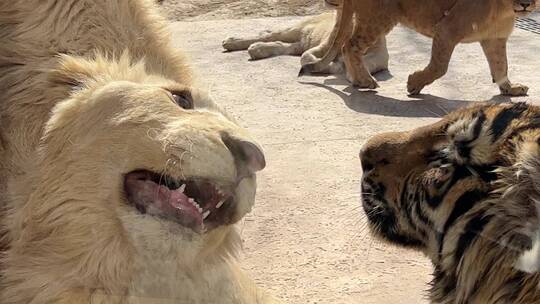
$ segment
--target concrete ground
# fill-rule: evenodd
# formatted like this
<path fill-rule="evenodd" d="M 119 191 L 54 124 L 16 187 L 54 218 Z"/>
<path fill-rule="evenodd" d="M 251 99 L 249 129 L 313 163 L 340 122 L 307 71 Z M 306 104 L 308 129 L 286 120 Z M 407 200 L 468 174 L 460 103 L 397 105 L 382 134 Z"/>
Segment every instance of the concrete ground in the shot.
<path fill-rule="evenodd" d="M 174 21 L 195 21 L 221 19 L 233 19 L 250 18 L 271 17 L 316 14 L 322 10 L 323 6 L 323 0 L 156 0 L 160 5 L 164 14 Z"/>
<path fill-rule="evenodd" d="M 408 74 L 428 64 L 431 40 L 399 27 L 389 35 L 390 72 L 377 75 L 381 87 L 376 91 L 364 92 L 350 87 L 348 83 L 334 76 L 297 78 L 299 57 L 280 57 L 251 62 L 246 52 L 223 53 L 220 42 L 229 35 L 240 36 L 254 34 L 264 29 L 280 27 L 297 21 L 299 17 L 205 21 L 172 24 L 175 44 L 189 53 L 204 85 L 208 86 L 213 97 L 254 134 L 265 149 L 268 166 L 260 175 L 257 206 L 241 225 L 245 248 L 242 265 L 260 285 L 290 304 L 326 303 L 428 303 L 425 297 L 431 271 L 430 262 L 419 253 L 389 246 L 370 237 L 360 205 L 359 193 L 360 165 L 357 155 L 362 144 L 375 133 L 409 129 L 435 121 L 444 113 L 478 100 L 511 101 L 498 95 L 498 89 L 492 83 L 486 61 L 478 44 L 462 45 L 456 48 L 448 74 L 423 91 L 423 95 L 413 98 L 406 96 L 406 81 Z M 524 100 L 534 102 L 540 99 L 540 62 L 537 58 L 540 53 L 539 35 L 517 29 L 509 43 L 510 79 L 530 86 L 530 97 L 512 99 L 512 101 Z"/>

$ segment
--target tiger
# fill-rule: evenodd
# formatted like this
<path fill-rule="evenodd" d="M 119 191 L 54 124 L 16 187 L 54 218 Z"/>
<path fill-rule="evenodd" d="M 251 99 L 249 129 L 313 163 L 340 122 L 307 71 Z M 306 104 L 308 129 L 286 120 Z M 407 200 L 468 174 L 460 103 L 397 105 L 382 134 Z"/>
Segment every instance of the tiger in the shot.
<path fill-rule="evenodd" d="M 425 254 L 435 267 L 428 295 L 432 303 L 479 303 L 483 304 L 506 303 L 540 303 L 540 271 L 523 271 L 519 264 L 524 255 L 535 249 L 533 255 L 538 256 L 539 245 L 537 236 L 540 228 L 539 206 L 540 202 L 540 107 L 524 103 L 506 103 L 498 104 L 483 102 L 450 113 L 435 123 L 408 131 L 378 134 L 368 140 L 362 147 L 359 154 L 363 173 L 361 178 L 362 204 L 371 233 L 374 237 L 388 243 L 417 250 Z"/>

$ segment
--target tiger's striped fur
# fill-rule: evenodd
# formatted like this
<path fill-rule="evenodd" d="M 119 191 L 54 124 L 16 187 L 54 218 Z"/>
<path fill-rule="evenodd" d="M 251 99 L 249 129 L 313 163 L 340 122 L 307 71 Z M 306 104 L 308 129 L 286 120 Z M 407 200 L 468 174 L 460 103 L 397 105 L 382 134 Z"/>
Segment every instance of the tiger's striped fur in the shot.
<path fill-rule="evenodd" d="M 540 201 L 540 107 L 520 103 L 499 105 L 483 103 L 451 113 L 438 122 L 411 131 L 381 134 L 369 140 L 360 153 L 363 171 L 362 186 L 363 205 L 373 234 L 392 243 L 416 248 L 424 252 L 434 263 L 434 274 L 430 290 L 430 298 L 433 303 L 540 303 L 540 273 L 522 272 L 515 267 L 522 254 L 539 247 L 532 243 L 540 228 L 538 208 Z"/>

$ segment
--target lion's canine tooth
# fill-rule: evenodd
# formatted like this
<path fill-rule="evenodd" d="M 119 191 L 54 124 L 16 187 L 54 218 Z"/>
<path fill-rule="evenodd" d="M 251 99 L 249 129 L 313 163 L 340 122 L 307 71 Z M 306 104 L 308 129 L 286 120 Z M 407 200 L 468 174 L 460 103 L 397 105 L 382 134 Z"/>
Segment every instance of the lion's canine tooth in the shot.
<path fill-rule="evenodd" d="M 186 184 L 182 184 L 179 188 L 178 190 L 182 193 L 183 193 L 186 187 Z"/>
<path fill-rule="evenodd" d="M 221 202 L 220 200 L 216 206 L 216 209 L 218 209 L 223 205 L 226 200 L 227 199 L 222 199 Z"/>
<path fill-rule="evenodd" d="M 208 210 L 204 212 L 202 216 L 203 219 L 205 219 L 209 216 L 210 212 L 209 210 Z"/>

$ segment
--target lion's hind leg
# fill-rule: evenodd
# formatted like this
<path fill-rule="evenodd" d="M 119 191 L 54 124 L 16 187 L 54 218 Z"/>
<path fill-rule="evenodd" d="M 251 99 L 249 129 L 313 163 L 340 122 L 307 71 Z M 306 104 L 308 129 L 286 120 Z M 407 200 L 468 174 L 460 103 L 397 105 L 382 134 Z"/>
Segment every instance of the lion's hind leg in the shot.
<path fill-rule="evenodd" d="M 252 60 L 262 59 L 275 56 L 286 55 L 298 55 L 302 54 L 303 48 L 301 42 L 291 43 L 287 43 L 279 41 L 274 42 L 257 42 L 250 45 L 248 49 L 248 52 Z"/>
<path fill-rule="evenodd" d="M 508 69 L 506 48 L 507 40 L 508 39 L 503 38 L 499 39 L 495 39 L 485 40 L 480 42 L 485 55 L 488 61 L 494 84 L 496 82 L 502 95 L 519 96 L 527 95 L 528 87 L 517 83 L 511 83 L 508 77 Z"/>
<path fill-rule="evenodd" d="M 342 50 L 343 58 L 347 72 L 347 76 L 352 83 L 352 84 L 361 88 L 374 89 L 378 87 L 377 83 L 371 75 L 365 62 L 365 55 L 369 49 L 377 45 L 380 41 L 379 39 L 384 36 L 393 28 L 394 24 L 390 21 L 385 24 L 380 20 L 376 22 L 370 18 L 362 18 L 356 22 L 355 28 L 351 38 L 343 45 Z"/>
<path fill-rule="evenodd" d="M 273 31 L 268 30 L 262 32 L 258 35 L 254 37 L 241 38 L 235 37 L 229 37 L 222 42 L 222 47 L 228 51 L 233 51 L 246 50 L 253 44 L 259 42 L 275 42 L 280 41 L 286 43 L 295 43 L 300 41 L 301 32 L 299 28 L 295 27 L 291 27 L 283 30 Z"/>
<path fill-rule="evenodd" d="M 367 68 L 371 75 L 373 75 L 381 71 L 388 70 L 389 54 L 387 49 L 386 40 L 385 36 L 381 36 L 378 40 L 374 46 L 367 50 L 367 52 L 363 58 Z"/>
<path fill-rule="evenodd" d="M 381 36 L 373 46 L 368 49 L 363 57 L 363 60 L 369 73 L 372 75 L 381 71 L 388 69 L 389 55 L 387 48 L 385 36 Z M 301 65 L 304 66 L 314 63 L 327 51 L 321 44 L 304 52 L 301 57 Z M 326 67 L 319 71 L 320 74 L 342 74 L 345 70 L 344 59 L 341 55 Z"/>
<path fill-rule="evenodd" d="M 257 36 L 244 38 L 234 37 L 229 37 L 222 41 L 222 47 L 228 51 L 232 51 L 247 50 L 251 44 L 264 41 L 268 41 L 273 32 L 270 31 L 263 31 Z"/>
<path fill-rule="evenodd" d="M 334 74 L 340 74 L 344 73 L 345 69 L 344 62 L 343 64 L 343 59 L 340 55 L 338 58 L 314 74 L 320 74 L 324 75 L 326 74 L 330 75 Z M 311 64 L 317 61 L 317 57 L 311 52 L 307 51 L 302 54 L 301 59 L 301 65 L 304 66 L 308 64 Z"/>

